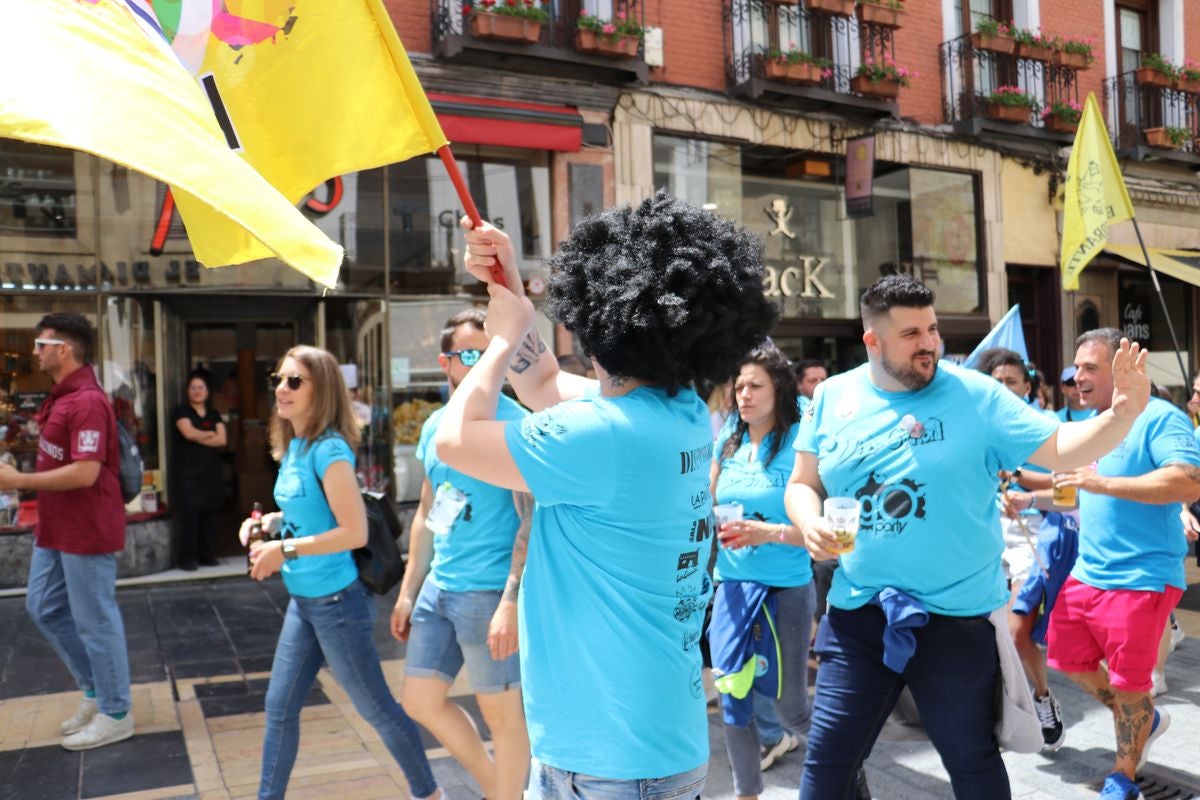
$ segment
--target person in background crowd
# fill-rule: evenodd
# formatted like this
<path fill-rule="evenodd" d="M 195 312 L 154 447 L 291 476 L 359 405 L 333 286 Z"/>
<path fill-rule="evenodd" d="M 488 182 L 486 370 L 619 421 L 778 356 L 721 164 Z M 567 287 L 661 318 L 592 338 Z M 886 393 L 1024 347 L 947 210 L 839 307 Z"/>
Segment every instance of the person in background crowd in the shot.
<path fill-rule="evenodd" d="M 446 466 L 437 457 L 432 442 L 444 411 L 439 408 L 424 422 L 415 454 L 427 472 L 410 530 L 409 560 L 390 621 L 394 637 L 407 643 L 402 705 L 415 720 L 429 730 L 474 777 L 487 799 L 518 800 L 524 788 L 529 765 L 529 742 L 523 715 L 517 649 L 517 589 L 523 567 L 528 528 L 514 551 L 514 542 L 520 525 L 513 492 L 475 480 Z M 442 331 L 438 361 L 452 394 L 488 346 L 485 311 L 471 307 L 450 317 Z M 493 736 L 494 762 L 468 714 L 447 695 L 464 663 L 481 712 Z M 516 402 L 501 394 L 497 418 L 518 421 L 528 414 Z"/>
<path fill-rule="evenodd" d="M 1034 379 L 1038 385 L 1037 396 L 1038 407 L 1049 413 L 1053 413 L 1055 405 L 1053 389 L 1048 383 L 1043 372 L 1035 367 L 1030 366 L 1034 373 Z"/>
<path fill-rule="evenodd" d="M 795 375 L 796 387 L 800 404 L 801 415 L 811 401 L 816 387 L 828 379 L 828 371 L 823 362 L 816 359 L 803 359 L 794 363 L 792 367 Z"/>
<path fill-rule="evenodd" d="M 35 473 L 20 473 L 12 465 L 0 464 L 0 488 L 37 491 L 38 517 L 26 596 L 26 611 L 68 669 L 84 695 L 77 712 L 59 726 L 65 750 L 87 750 L 128 739 L 134 734 L 128 659 L 123 622 L 115 594 L 117 555 L 125 547 L 125 512 L 119 481 L 119 454 L 115 415 L 90 363 L 96 335 L 88 320 L 75 312 L 44 315 L 38 324 L 33 355 L 54 384 L 37 417 L 41 429 Z"/>
<path fill-rule="evenodd" d="M 662 192 L 634 207 L 614 208 L 580 221 L 550 260 L 549 316 L 575 334 L 597 370 L 598 383 L 562 373 L 533 326 L 534 308 L 523 295 L 509 236 L 487 224 L 467 232 L 467 269 L 484 281 L 498 260 L 507 284 L 489 283 L 489 347 L 450 399 L 435 439 L 439 459 L 458 471 L 511 490 L 530 492 L 537 502 L 519 602 L 521 671 L 533 757 L 530 798 L 700 797 L 710 755 L 700 647 L 701 625 L 712 586 L 703 560 L 711 548 L 711 427 L 706 405 L 691 387 L 728 379 L 745 353 L 762 342 L 778 313 L 762 292 L 762 241 L 744 228 Z M 497 399 L 506 372 L 521 402 L 537 412 L 519 422 L 496 422 Z"/>
<path fill-rule="evenodd" d="M 1065 403 L 1063 407 L 1055 412 L 1056 416 L 1062 421 L 1067 422 L 1083 419 L 1087 419 L 1096 414 L 1095 409 L 1084 406 L 1081 400 L 1078 388 L 1075 382 L 1076 368 L 1073 364 L 1063 369 L 1060 378 L 1060 386 L 1064 397 Z"/>
<path fill-rule="evenodd" d="M 996 495 L 998 471 L 1029 462 L 1059 470 L 1088 463 L 1119 444 L 1148 400 L 1149 386 L 1139 348 L 1124 342 L 1115 357 L 1112 411 L 1089 421 L 1060 425 L 987 377 L 938 361 L 941 344 L 932 291 L 908 275 L 891 275 L 871 285 L 860 300 L 869 363 L 827 381 L 817 392 L 796 438 L 797 462 L 786 493 L 789 516 L 799 528 L 814 559 L 839 558 L 840 545 L 821 510 L 825 496 L 861 499 L 862 513 L 854 550 L 842 555 L 814 649 L 821 658 L 800 800 L 835 800 L 852 795 L 859 763 L 869 752 L 904 686 L 910 688 L 923 723 L 950 776 L 955 796 L 961 800 L 1010 798 L 1009 782 L 996 739 L 996 697 L 999 669 L 994 612 L 1004 607 L 1009 594 L 1002 571 Z M 912 639 L 885 637 L 890 619 L 915 614 L 924 624 L 911 629 Z"/>
<path fill-rule="evenodd" d="M 1153 397 L 1116 449 L 1098 459 L 1096 465 L 1055 476 L 1055 486 L 1075 488 L 1079 493 L 1080 519 L 1079 555 L 1050 615 L 1048 665 L 1063 672 L 1112 711 L 1116 730 L 1115 770 L 1107 778 L 1100 798 L 1135 800 L 1141 797 L 1135 776 L 1147 760 L 1150 746 L 1166 731 L 1171 721 L 1165 707 L 1156 709 L 1151 692 L 1155 659 L 1169 616 L 1186 588 L 1183 562 L 1188 546 L 1179 515 L 1179 505 L 1200 497 L 1200 454 L 1185 415 L 1172 405 Z M 1076 340 L 1076 380 L 1083 402 L 1099 413 L 1089 424 L 1119 410 L 1122 380 L 1117 360 L 1126 343 L 1117 329 L 1104 328 L 1084 333 Z"/>
<path fill-rule="evenodd" d="M 284 355 L 270 379 L 276 401 L 268 429 L 273 457 L 281 464 L 273 495 L 279 511 L 242 522 L 241 539 L 245 543 L 254 524 L 282 537 L 255 543 L 251 549 L 251 577 L 259 582 L 281 571 L 290 598 L 276 647 L 265 702 L 266 718 L 258 799 L 283 799 L 298 750 L 302 705 L 321 668 L 326 663 L 362 718 L 373 727 L 403 771 L 414 799 L 433 798 L 442 795 L 430 769 L 418 729 L 393 697 L 385 681 L 373 636 L 375 601 L 360 579 L 351 551 L 367 543 L 366 513 L 355 473 L 355 454 L 361 430 L 354 416 L 351 399 L 335 357 L 327 351 L 311 346 L 296 346 Z"/>
<path fill-rule="evenodd" d="M 224 502 L 224 483 L 220 453 L 226 444 L 226 428 L 220 416 L 211 406 L 211 376 L 206 370 L 196 369 L 189 375 L 187 385 L 187 401 L 176 408 L 173 416 L 178 437 L 175 452 L 175 490 L 173 497 L 179 533 L 179 569 L 195 572 L 197 565 L 215 566 L 219 563 L 214 554 L 215 517 Z"/>
<path fill-rule="evenodd" d="M 752 351 L 743 362 L 733 388 L 737 409 L 736 423 L 723 430 L 713 446 L 712 491 L 716 504 L 740 504 L 744 519 L 722 523 L 718 531 L 719 546 L 714 577 L 718 585 L 709 637 L 724 636 L 727 641 L 749 636 L 746 629 L 756 624 L 757 614 L 747 614 L 739 600 L 751 595 L 774 607 L 773 624 L 778 647 L 781 691 L 771 693 L 785 728 L 777 741 L 762 743 L 753 712 L 758 698 L 721 693 L 726 746 L 733 771 L 735 792 L 739 798 L 757 797 L 762 791 L 762 761 L 773 761 L 796 747 L 807 732 L 810 710 L 807 686 L 808 646 L 814 606 L 811 561 L 805 549 L 781 543 L 780 534 L 790 525 L 784 505 L 784 489 L 796 458 L 791 447 L 799 422 L 793 377 L 785 357 L 771 345 Z"/>
<path fill-rule="evenodd" d="M 715 386 L 710 392 L 708 397 L 707 406 L 710 413 L 710 421 L 714 438 L 718 435 L 730 420 L 734 406 L 732 381 L 727 381 Z"/>
<path fill-rule="evenodd" d="M 1192 422 L 1194 428 L 1200 425 L 1200 371 L 1193 378 L 1190 395 L 1186 405 L 1187 412 Z"/>

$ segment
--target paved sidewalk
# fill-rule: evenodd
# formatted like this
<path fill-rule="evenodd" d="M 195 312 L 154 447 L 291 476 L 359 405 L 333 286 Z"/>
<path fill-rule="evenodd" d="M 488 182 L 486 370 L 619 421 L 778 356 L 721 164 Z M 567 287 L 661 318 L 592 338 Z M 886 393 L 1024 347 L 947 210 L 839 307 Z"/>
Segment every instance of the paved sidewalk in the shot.
<path fill-rule="evenodd" d="M 67 672 L 26 617 L 22 598 L 0 598 L 0 800 L 32 800 L 201 798 L 211 800 L 253 797 L 257 784 L 263 724 L 263 699 L 273 651 L 287 597 L 278 580 L 261 585 L 239 578 L 120 589 L 119 597 L 127 628 L 138 735 L 125 742 L 83 754 L 61 750 L 56 725 L 73 711 L 79 697 Z M 372 730 L 360 719 L 337 684 L 323 671 L 302 715 L 301 751 L 288 798 L 336 798 L 343 800 L 409 797 L 404 778 Z M 1200 792 L 1200 570 L 1189 568 L 1191 588 L 1179 616 L 1189 635 L 1168 663 L 1169 694 L 1160 700 L 1172 710 L 1173 727 L 1156 745 L 1145 773 L 1147 800 L 1186 800 Z M 1065 748 L 1050 756 L 1005 755 L 1015 798 L 1095 798 L 1098 784 L 1111 768 L 1113 736 L 1109 713 L 1056 675 L 1052 683 L 1070 725 Z M 865 766 L 875 800 L 933 800 L 952 797 L 946 775 L 930 746 L 880 743 Z M 428 734 L 425 742 L 436 775 L 451 800 L 479 798 L 477 786 Z M 397 692 L 402 680 L 404 646 L 387 635 L 391 598 L 379 598 L 376 637 L 389 682 Z M 712 755 L 706 798 L 734 797 L 719 715 L 710 713 Z M 766 775 L 764 798 L 795 799 L 802 757 L 798 751 L 782 758 Z M 468 686 L 462 679 L 452 690 L 487 735 Z"/>

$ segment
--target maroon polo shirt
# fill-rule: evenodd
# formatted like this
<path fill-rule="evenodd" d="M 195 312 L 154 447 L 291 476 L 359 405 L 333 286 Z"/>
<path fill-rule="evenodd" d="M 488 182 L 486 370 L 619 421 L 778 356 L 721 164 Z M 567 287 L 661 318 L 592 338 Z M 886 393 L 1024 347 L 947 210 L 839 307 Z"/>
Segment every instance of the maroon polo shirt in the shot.
<path fill-rule="evenodd" d="M 108 399 L 101 388 L 90 365 L 85 365 L 55 384 L 39 412 L 40 436 L 36 472 L 46 472 L 82 460 L 100 461 L 102 465 L 98 478 L 92 486 L 62 491 L 38 491 L 38 521 L 34 536 L 39 547 L 73 554 L 88 555 L 118 552 L 125 547 L 125 513 L 119 483 L 119 450 L 115 417 Z"/>

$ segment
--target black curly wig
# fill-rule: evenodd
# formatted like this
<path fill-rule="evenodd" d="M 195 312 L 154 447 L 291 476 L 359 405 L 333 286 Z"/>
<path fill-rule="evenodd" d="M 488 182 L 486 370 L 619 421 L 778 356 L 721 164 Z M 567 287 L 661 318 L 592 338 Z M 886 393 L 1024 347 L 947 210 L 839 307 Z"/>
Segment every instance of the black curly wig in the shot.
<path fill-rule="evenodd" d="M 726 380 L 735 372 L 743 356 L 762 342 L 776 320 L 777 310 L 762 293 L 762 241 L 749 230 L 662 191 L 636 206 L 610 209 L 582 220 L 549 260 L 553 272 L 549 286 L 548 314 L 578 337 L 585 351 L 611 375 L 637 379 L 673 392 L 683 387 Z"/>

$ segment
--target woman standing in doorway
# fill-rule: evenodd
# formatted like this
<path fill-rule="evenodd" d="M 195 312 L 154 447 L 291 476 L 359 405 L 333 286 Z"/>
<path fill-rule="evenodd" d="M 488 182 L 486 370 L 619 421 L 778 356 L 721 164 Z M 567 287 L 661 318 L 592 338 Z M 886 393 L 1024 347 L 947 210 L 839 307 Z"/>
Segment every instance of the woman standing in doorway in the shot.
<path fill-rule="evenodd" d="M 405 774 L 412 797 L 421 800 L 439 795 L 417 728 L 394 699 L 384 678 L 372 633 L 376 612 L 374 599 L 360 580 L 351 551 L 367 543 L 367 519 L 355 472 L 355 454 L 360 437 L 349 394 L 335 358 L 327 351 L 306 345 L 289 349 L 270 378 L 276 401 L 269 428 L 273 457 L 281 464 L 273 495 L 280 511 L 264 516 L 260 524 L 283 537 L 255 544 L 251 551 L 251 577 L 261 581 L 280 571 L 291 598 L 275 652 L 266 699 L 266 719 L 259 800 L 283 799 L 299 746 L 301 707 L 320 669 L 326 662 L 362 717 L 374 728 Z M 252 519 L 242 524 L 242 541 L 246 541 Z"/>
<path fill-rule="evenodd" d="M 219 414 L 213 409 L 210 401 L 211 377 L 207 371 L 198 368 L 189 374 L 187 385 L 187 401 L 176 408 L 173 419 L 178 435 L 175 451 L 176 490 L 173 494 L 179 528 L 179 569 L 195 572 L 197 565 L 214 566 L 218 564 L 213 551 L 216 511 L 224 502 L 224 481 L 222 473 L 221 451 L 226 445 L 226 428 Z"/>

